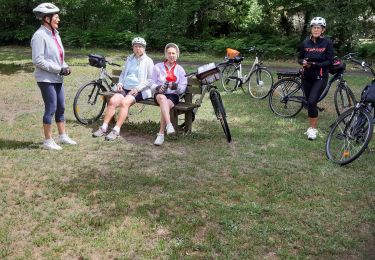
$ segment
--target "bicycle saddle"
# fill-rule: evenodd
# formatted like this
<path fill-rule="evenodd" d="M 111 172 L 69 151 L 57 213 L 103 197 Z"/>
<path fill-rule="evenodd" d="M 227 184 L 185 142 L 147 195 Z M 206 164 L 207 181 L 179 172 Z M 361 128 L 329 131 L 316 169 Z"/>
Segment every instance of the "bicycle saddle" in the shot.
<path fill-rule="evenodd" d="M 244 58 L 239 56 L 235 57 L 233 59 L 229 59 L 229 62 L 232 63 L 241 63 L 239 62 L 243 61 Z"/>

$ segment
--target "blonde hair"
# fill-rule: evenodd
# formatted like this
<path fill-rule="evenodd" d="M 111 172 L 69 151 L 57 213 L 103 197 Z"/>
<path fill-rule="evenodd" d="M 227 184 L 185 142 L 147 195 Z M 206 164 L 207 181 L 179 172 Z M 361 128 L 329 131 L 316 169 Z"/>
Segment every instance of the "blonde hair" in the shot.
<path fill-rule="evenodd" d="M 173 48 L 176 50 L 177 58 L 179 58 L 180 52 L 178 45 L 174 43 L 168 43 L 165 47 L 165 52 L 164 50 L 165 56 L 166 58 L 167 56 L 167 49 L 172 47 Z"/>

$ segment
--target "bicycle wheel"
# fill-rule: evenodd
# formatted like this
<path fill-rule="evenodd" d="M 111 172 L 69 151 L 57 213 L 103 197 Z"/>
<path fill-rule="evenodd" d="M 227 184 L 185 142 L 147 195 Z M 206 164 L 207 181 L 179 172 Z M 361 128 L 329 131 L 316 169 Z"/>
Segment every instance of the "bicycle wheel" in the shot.
<path fill-rule="evenodd" d="M 249 93 L 251 97 L 258 99 L 262 99 L 266 97 L 269 93 L 272 87 L 273 83 L 273 79 L 272 75 L 267 69 L 263 68 L 258 68 L 252 72 L 249 77 L 248 86 Z"/>
<path fill-rule="evenodd" d="M 361 109 L 356 109 L 352 108 L 344 112 L 336 121 L 332 127 L 326 141 L 326 154 L 328 159 L 335 163 L 342 165 L 348 164 L 358 158 L 366 148 L 371 139 L 373 131 L 373 123 L 372 118 L 369 113 Z"/>
<path fill-rule="evenodd" d="M 222 72 L 222 76 L 221 81 L 223 87 L 226 92 L 231 92 L 235 90 L 238 83 L 239 76 L 239 71 L 236 66 L 232 64 L 228 64 L 227 66 L 223 68 Z"/>
<path fill-rule="evenodd" d="M 340 83 L 337 87 L 334 94 L 334 103 L 336 111 L 338 115 L 338 116 L 350 108 L 354 107 L 356 103 L 356 99 L 355 96 L 350 88 L 346 85 L 341 85 L 344 83 Z"/>
<path fill-rule="evenodd" d="M 231 142 L 231 135 L 229 127 L 227 123 L 225 110 L 219 93 L 215 90 L 214 90 L 210 92 L 210 99 L 212 104 L 217 118 L 220 122 L 227 140 L 227 142 Z"/>
<path fill-rule="evenodd" d="M 269 105 L 272 111 L 276 114 L 282 117 L 292 117 L 299 113 L 303 107 L 302 99 L 304 99 L 304 96 L 301 84 L 297 79 L 289 78 L 285 78 L 287 79 L 282 79 L 275 83 L 270 92 L 269 97 Z"/>
<path fill-rule="evenodd" d="M 143 104 L 136 102 L 138 103 L 136 103 L 130 107 L 129 111 L 129 115 L 135 115 L 139 114 L 144 110 L 145 106 L 145 104 Z"/>
<path fill-rule="evenodd" d="M 94 122 L 99 119 L 101 115 L 102 115 L 106 105 L 106 99 L 101 93 L 106 91 L 103 85 L 93 82 L 87 84 L 80 87 L 74 99 L 73 108 L 74 114 L 76 118 L 80 123 L 85 124 L 90 124 Z"/>

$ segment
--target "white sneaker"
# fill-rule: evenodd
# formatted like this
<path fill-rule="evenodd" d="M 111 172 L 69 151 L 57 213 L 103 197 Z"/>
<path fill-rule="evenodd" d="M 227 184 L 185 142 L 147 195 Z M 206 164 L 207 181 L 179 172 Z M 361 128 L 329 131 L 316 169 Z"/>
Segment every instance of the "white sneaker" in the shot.
<path fill-rule="evenodd" d="M 175 130 L 172 124 L 173 123 L 169 123 L 166 125 L 166 129 L 167 135 L 174 134 L 175 134 Z"/>
<path fill-rule="evenodd" d="M 318 130 L 315 128 L 309 127 L 305 133 L 307 136 L 309 140 L 315 140 L 317 138 Z"/>
<path fill-rule="evenodd" d="M 105 135 L 106 133 L 107 132 L 103 130 L 102 127 L 98 127 L 100 128 L 92 134 L 92 137 L 100 137 Z"/>
<path fill-rule="evenodd" d="M 62 150 L 62 147 L 56 144 L 55 141 L 51 138 L 52 139 L 47 139 L 43 141 L 43 148 L 47 150 Z"/>
<path fill-rule="evenodd" d="M 113 141 L 114 140 L 118 137 L 119 137 L 119 133 L 115 130 L 112 130 L 105 138 L 105 140 L 109 141 Z"/>
<path fill-rule="evenodd" d="M 164 134 L 162 134 L 158 133 L 157 136 L 156 141 L 155 139 L 154 145 L 155 145 L 159 146 L 163 144 L 164 140 Z"/>
<path fill-rule="evenodd" d="M 67 134 L 62 134 L 64 135 L 59 135 L 57 139 L 57 142 L 61 144 L 66 144 L 75 145 L 78 143 L 76 142 L 70 138 Z"/>

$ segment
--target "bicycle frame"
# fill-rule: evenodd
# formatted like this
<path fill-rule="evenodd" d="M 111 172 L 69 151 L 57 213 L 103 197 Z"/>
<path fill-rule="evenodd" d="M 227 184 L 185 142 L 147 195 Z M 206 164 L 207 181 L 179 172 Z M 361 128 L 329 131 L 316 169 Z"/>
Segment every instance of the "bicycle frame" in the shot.
<path fill-rule="evenodd" d="M 249 70 L 247 75 L 243 76 L 243 73 L 242 62 L 238 63 L 239 64 L 234 64 L 234 65 L 239 72 L 239 74 L 240 84 L 238 84 L 236 85 L 236 89 L 241 85 L 248 82 L 250 78 L 251 73 L 259 67 L 261 63 L 260 62 L 258 56 L 257 54 L 250 69 Z"/>
<path fill-rule="evenodd" d="M 242 79 L 242 84 L 245 83 L 247 83 L 249 81 L 251 73 L 259 67 L 260 67 L 260 63 L 261 64 L 259 60 L 258 55 L 256 55 L 256 56 L 252 65 L 252 66 L 248 72 L 248 74 L 243 77 L 242 75 L 242 71 L 240 71 L 240 76 Z"/>
<path fill-rule="evenodd" d="M 341 86 L 345 86 L 347 89 L 347 85 L 346 81 L 343 76 L 343 73 L 337 73 L 332 76 L 328 81 L 323 91 L 318 100 L 318 102 L 321 102 L 327 95 L 332 85 L 335 81 L 339 80 L 338 87 Z M 307 102 L 302 84 L 300 84 L 298 89 L 290 93 L 289 94 L 286 98 L 293 101 L 302 103 L 307 106 Z M 303 94 L 303 96 L 294 96 L 294 95 L 297 91 L 302 90 Z M 296 78 L 300 80 L 300 76 Z"/>
<path fill-rule="evenodd" d="M 201 90 L 201 94 L 198 100 L 195 101 L 195 104 L 198 105 L 196 108 L 194 108 L 193 112 L 196 116 L 198 108 L 200 107 L 207 92 L 208 93 L 212 91 L 210 90 L 217 89 L 217 87 L 212 85 L 205 85 L 201 84 L 200 86 Z"/>
<path fill-rule="evenodd" d="M 99 79 L 91 81 L 97 83 L 105 87 L 107 91 L 110 91 L 113 84 L 113 79 L 107 72 L 105 68 L 100 68 Z M 110 83 L 106 80 L 109 79 L 111 83 Z"/>

